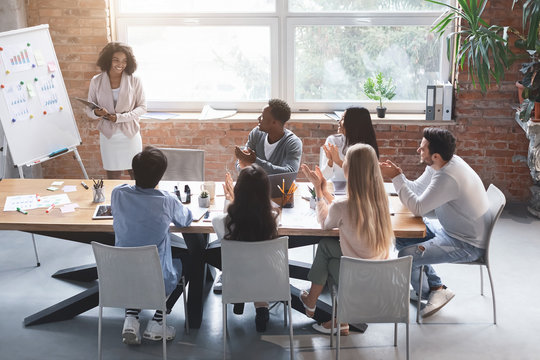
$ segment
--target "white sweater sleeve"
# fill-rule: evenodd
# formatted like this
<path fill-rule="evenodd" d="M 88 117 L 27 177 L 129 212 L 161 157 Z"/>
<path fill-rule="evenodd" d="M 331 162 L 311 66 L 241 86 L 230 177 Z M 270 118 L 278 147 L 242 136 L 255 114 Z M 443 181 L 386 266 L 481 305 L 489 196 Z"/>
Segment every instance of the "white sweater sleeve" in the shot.
<path fill-rule="evenodd" d="M 432 173 L 430 177 L 427 170 L 414 182 L 407 180 L 403 174 L 399 175 L 392 179 L 398 193 L 400 199 L 415 216 L 422 216 L 450 201 L 456 199 L 459 193 L 459 186 L 453 177 L 440 172 L 436 172 L 429 168 Z"/>

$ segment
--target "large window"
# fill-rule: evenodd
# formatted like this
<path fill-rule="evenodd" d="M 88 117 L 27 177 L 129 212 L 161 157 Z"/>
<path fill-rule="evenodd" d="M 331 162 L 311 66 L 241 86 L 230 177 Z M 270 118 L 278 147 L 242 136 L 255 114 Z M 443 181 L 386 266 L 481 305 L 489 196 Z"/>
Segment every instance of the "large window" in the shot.
<path fill-rule="evenodd" d="M 117 38 L 133 46 L 139 65 L 138 74 L 143 80 L 150 110 L 200 110 L 205 103 L 220 108 L 236 108 L 240 110 L 259 110 L 270 97 L 286 99 L 294 110 L 325 111 L 342 109 L 352 105 L 359 105 L 374 109 L 376 104 L 365 97 L 362 90 L 366 78 L 380 72 L 393 79 L 397 87 L 397 96 L 386 104 L 390 111 L 415 112 L 425 109 L 425 92 L 427 83 L 448 80 L 450 65 L 446 58 L 446 42 L 438 39 L 430 30 L 431 25 L 442 12 L 443 8 L 421 0 L 200 0 L 115 0 L 115 10 Z"/>

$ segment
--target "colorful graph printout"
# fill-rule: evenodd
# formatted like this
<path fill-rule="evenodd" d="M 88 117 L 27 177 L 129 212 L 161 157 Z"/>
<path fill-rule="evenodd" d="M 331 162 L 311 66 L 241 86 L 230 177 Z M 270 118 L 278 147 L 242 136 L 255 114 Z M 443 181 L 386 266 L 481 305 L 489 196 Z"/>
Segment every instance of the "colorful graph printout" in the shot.
<path fill-rule="evenodd" d="M 47 113 L 51 113 L 59 111 L 60 107 L 58 92 L 60 91 L 55 78 L 54 75 L 49 75 L 38 80 L 36 87 L 38 92 L 42 108 L 42 110 L 46 111 Z"/>
<path fill-rule="evenodd" d="M 30 111 L 28 105 L 28 93 L 27 89 L 25 85 L 20 83 L 13 83 L 7 85 L 3 92 L 4 93 L 11 119 L 16 121 L 25 120 L 30 118 Z"/>
<path fill-rule="evenodd" d="M 1 52 L 2 58 L 5 68 L 11 72 L 17 72 L 32 69 L 32 65 L 36 64 L 32 48 L 26 44 L 21 44 L 18 46 L 3 47 L 5 48 Z"/>

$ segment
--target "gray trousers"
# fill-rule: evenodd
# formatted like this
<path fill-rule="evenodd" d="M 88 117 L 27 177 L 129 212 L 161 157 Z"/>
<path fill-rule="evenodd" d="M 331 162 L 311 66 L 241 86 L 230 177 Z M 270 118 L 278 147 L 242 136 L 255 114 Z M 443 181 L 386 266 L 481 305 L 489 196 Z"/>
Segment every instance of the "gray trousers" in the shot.
<path fill-rule="evenodd" d="M 339 275 L 340 259 L 342 255 L 339 240 L 338 238 L 324 238 L 319 242 L 315 257 L 315 258 L 308 274 L 308 280 L 315 284 L 324 286 L 326 284 L 328 277 L 331 277 L 335 284 L 337 285 L 339 280 Z"/>

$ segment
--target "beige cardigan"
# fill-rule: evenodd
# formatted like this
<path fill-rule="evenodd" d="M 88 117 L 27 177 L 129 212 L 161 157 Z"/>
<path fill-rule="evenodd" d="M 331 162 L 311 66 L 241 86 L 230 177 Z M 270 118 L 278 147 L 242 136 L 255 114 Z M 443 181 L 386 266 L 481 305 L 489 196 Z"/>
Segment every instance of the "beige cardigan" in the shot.
<path fill-rule="evenodd" d="M 147 112 L 145 96 L 140 79 L 132 75 L 127 75 L 124 71 L 121 81 L 117 104 L 114 106 L 113 96 L 109 77 L 106 71 L 96 75 L 91 79 L 88 96 L 88 100 L 93 102 L 105 109 L 109 114 L 116 114 L 117 118 L 116 124 L 95 115 L 93 110 L 86 108 L 86 112 L 89 117 L 93 119 L 100 119 L 97 128 L 106 138 L 111 138 L 116 129 L 120 129 L 128 138 L 132 138 L 139 130 L 140 126 L 138 122 L 140 116 Z"/>

